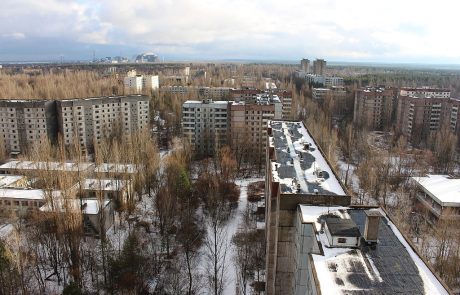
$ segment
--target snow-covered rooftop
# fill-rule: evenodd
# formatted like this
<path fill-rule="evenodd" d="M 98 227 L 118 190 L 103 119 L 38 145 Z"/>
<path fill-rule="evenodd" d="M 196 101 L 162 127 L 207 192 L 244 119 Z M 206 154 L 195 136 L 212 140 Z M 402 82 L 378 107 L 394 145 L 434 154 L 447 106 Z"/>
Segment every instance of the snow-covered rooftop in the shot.
<path fill-rule="evenodd" d="M 93 190 L 112 191 L 116 191 L 120 190 L 124 188 L 124 184 L 121 180 L 109 179 L 85 179 L 85 180 L 83 184 L 83 189 L 86 190 Z"/>
<path fill-rule="evenodd" d="M 360 227 L 360 232 L 364 233 L 365 215 L 365 210 L 361 209 L 342 207 L 325 207 L 300 205 L 302 223 L 312 223 L 316 230 L 315 234 L 324 254 L 311 254 L 321 294 L 449 294 L 441 283 L 409 245 L 396 227 L 388 218 L 383 210 L 377 209 L 383 217 L 380 219 L 378 244 L 370 246 L 363 242 L 359 248 L 330 248 L 326 234 L 321 231 L 321 220 L 326 215 L 333 214 L 344 219 L 351 219 Z"/>
<path fill-rule="evenodd" d="M 23 161 L 13 160 L 15 161 L 10 161 L 0 166 L 0 170 L 9 170 L 13 169 L 22 170 L 45 170 L 68 171 L 85 171 L 95 164 L 92 163 L 79 163 L 79 164 L 71 162 L 64 162 L 66 163 L 58 162 L 41 162 L 27 161 Z"/>
<path fill-rule="evenodd" d="M 226 105 L 230 102 L 228 101 L 219 101 L 221 100 L 216 101 L 210 100 L 206 100 L 206 102 L 205 102 L 202 100 L 188 100 L 183 103 L 185 104 L 212 104 L 216 105 L 217 104 L 222 105 Z"/>
<path fill-rule="evenodd" d="M 105 208 L 110 202 L 110 200 L 105 200 L 102 205 L 98 200 L 94 199 L 65 199 L 65 203 L 63 198 L 61 198 L 54 201 L 54 206 L 59 212 L 74 211 L 78 212 L 82 208 L 82 213 L 92 215 L 98 214 L 100 207 Z M 49 212 L 53 210 L 51 204 L 47 204 L 38 209 L 43 212 Z M 82 207 L 80 202 L 82 202 Z"/>
<path fill-rule="evenodd" d="M 15 199 L 37 200 L 43 200 L 44 198 L 44 191 L 40 189 L 0 189 L 0 198 Z"/>
<path fill-rule="evenodd" d="M 275 148 L 276 160 L 271 162 L 272 177 L 274 182 L 279 182 L 281 186 L 281 193 L 305 194 L 340 195 L 346 196 L 347 194 L 313 139 L 305 127 L 301 122 L 274 121 L 270 121 L 268 126 L 272 128 L 272 134 L 269 139 L 270 146 Z"/>
<path fill-rule="evenodd" d="M 108 163 L 104 163 L 96 167 L 95 172 L 98 173 L 135 173 L 136 171 L 135 165 L 131 164 L 122 164 Z"/>
<path fill-rule="evenodd" d="M 0 175 L 0 187 L 7 187 L 16 186 L 16 183 L 22 180 L 23 179 L 25 179 L 25 176 L 7 175 Z"/>
<path fill-rule="evenodd" d="M 257 104 L 266 104 L 281 103 L 281 101 L 278 95 L 277 95 L 266 93 L 255 94 L 255 99 Z"/>
<path fill-rule="evenodd" d="M 460 178 L 452 178 L 447 175 L 430 175 L 430 174 L 424 177 L 412 177 L 413 180 L 428 194 L 436 201 L 442 206 L 456 207 L 460 207 Z"/>

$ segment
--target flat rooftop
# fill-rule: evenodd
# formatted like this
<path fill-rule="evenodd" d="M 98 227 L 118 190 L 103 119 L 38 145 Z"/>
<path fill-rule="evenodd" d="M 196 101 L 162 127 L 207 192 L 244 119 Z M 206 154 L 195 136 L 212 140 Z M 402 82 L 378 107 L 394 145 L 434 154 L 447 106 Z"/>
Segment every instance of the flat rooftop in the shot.
<path fill-rule="evenodd" d="M 84 190 L 105 191 L 117 191 L 123 189 L 125 185 L 124 185 L 123 181 L 119 180 L 111 179 L 85 179 L 84 183 L 83 184 L 83 188 Z"/>
<path fill-rule="evenodd" d="M 453 178 L 448 175 L 433 175 L 429 174 L 424 177 L 412 177 L 413 181 L 428 194 L 442 206 L 456 207 L 460 207 L 460 178 Z"/>
<path fill-rule="evenodd" d="M 0 189 L 0 199 L 5 198 L 5 199 L 36 200 L 42 200 L 45 198 L 45 194 L 43 190 L 39 189 Z"/>
<path fill-rule="evenodd" d="M 82 98 L 72 98 L 59 100 L 64 102 L 69 101 L 84 101 L 99 100 L 104 99 L 131 98 L 149 98 L 145 95 L 139 94 L 134 94 L 130 95 L 112 96 L 88 97 Z"/>
<path fill-rule="evenodd" d="M 94 172 L 99 173 L 135 173 L 137 169 L 136 169 L 135 165 L 131 164 L 125 164 L 107 163 L 103 163 L 95 168 Z"/>
<path fill-rule="evenodd" d="M 352 219 L 363 234 L 366 216 L 364 209 L 357 209 L 345 207 L 326 207 L 300 205 L 302 223 L 312 223 L 315 230 L 316 239 L 322 249 L 323 254 L 311 254 L 319 288 L 323 294 L 449 294 L 441 283 L 409 245 L 396 227 L 388 218 L 383 210 L 377 209 L 383 217 L 380 218 L 378 243 L 373 245 L 367 245 L 363 240 L 359 248 L 330 248 L 326 234 L 321 232 L 321 221 L 329 216 L 334 215 L 344 219 Z"/>
<path fill-rule="evenodd" d="M 20 182 L 22 181 L 20 180 L 26 180 L 26 178 L 25 176 L 7 175 L 0 175 L 0 188 L 9 187 L 17 187 L 17 183 Z"/>
<path fill-rule="evenodd" d="M 313 139 L 305 127 L 302 122 L 270 121 L 268 126 L 272 128 L 272 134 L 269 138 L 270 146 L 275 148 L 276 160 L 272 160 L 271 167 L 273 182 L 280 182 L 281 194 L 309 194 L 332 195 L 340 195 L 347 196 L 347 194 Z"/>
<path fill-rule="evenodd" d="M 78 212 L 81 210 L 83 214 L 87 214 L 92 215 L 98 214 L 101 208 L 105 208 L 110 202 L 110 200 L 106 200 L 102 203 L 95 199 L 82 199 L 84 200 L 76 199 L 66 199 L 65 204 L 62 198 L 60 199 L 56 199 L 54 204 L 55 208 L 54 211 L 61 212 Z M 53 210 L 51 204 L 47 204 L 38 209 L 42 212 L 52 212 Z"/>
<path fill-rule="evenodd" d="M 88 169 L 95 164 L 91 163 L 81 163 L 79 164 L 71 162 L 43 162 L 27 161 L 23 161 L 13 160 L 15 161 L 10 161 L 0 166 L 0 170 L 10 170 L 14 169 L 19 170 L 42 170 L 65 171 L 71 171 L 75 172 L 88 170 Z"/>
<path fill-rule="evenodd" d="M 188 100 L 183 103 L 184 104 L 196 104 L 211 105 L 215 104 L 213 105 L 219 104 L 226 105 L 230 102 L 228 101 L 223 101 L 219 100 L 215 101 L 211 100 L 204 102 L 206 101 L 200 100 Z"/>

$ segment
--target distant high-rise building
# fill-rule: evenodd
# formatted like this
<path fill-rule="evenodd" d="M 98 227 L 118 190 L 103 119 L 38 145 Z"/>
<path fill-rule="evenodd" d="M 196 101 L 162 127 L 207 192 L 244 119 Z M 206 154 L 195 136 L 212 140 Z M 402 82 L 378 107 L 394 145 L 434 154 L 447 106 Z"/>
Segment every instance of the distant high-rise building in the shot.
<path fill-rule="evenodd" d="M 323 75 L 325 74 L 326 66 L 326 61 L 323 59 L 316 59 L 313 63 L 313 73 L 317 75 Z"/>
<path fill-rule="evenodd" d="M 195 100 L 190 100 L 185 102 L 182 107 L 182 125 L 183 133 L 190 141 L 196 153 L 202 155 L 212 155 L 218 151 L 220 147 L 222 147 L 227 144 L 228 134 L 229 105 L 232 102 L 222 101 L 214 101 L 211 99 L 205 99 L 201 101 Z"/>
<path fill-rule="evenodd" d="M 138 75 L 134 76 L 128 76 L 123 79 L 125 89 L 131 91 L 135 93 L 139 93 L 142 92 L 143 87 L 142 86 L 142 77 L 141 75 Z"/>
<path fill-rule="evenodd" d="M 397 119 L 397 130 L 410 139 L 412 143 L 417 144 L 426 139 L 430 132 L 439 131 L 444 124 L 449 126 L 454 133 L 460 134 L 460 126 L 457 125 L 460 120 L 460 100 L 451 98 L 451 91 L 447 89 L 443 89 L 425 88 L 401 88 L 398 96 Z"/>
<path fill-rule="evenodd" d="M 83 150 L 87 150 L 93 147 L 95 142 L 99 142 L 103 136 L 108 136 L 113 132 L 130 133 L 139 130 L 148 126 L 149 120 L 149 97 L 140 95 L 133 95 L 129 96 L 102 97 L 82 99 L 69 99 L 57 101 L 58 125 L 64 144 L 68 145 L 73 144 L 76 139 Z"/>
<path fill-rule="evenodd" d="M 368 87 L 357 90 L 355 94 L 354 111 L 354 116 L 353 121 L 357 124 L 366 127 L 371 130 L 383 130 L 390 126 L 393 108 L 394 92 L 392 89 L 387 89 L 379 87 Z"/>
<path fill-rule="evenodd" d="M 283 106 L 279 96 L 264 93 L 256 95 L 253 103 L 239 102 L 232 102 L 230 109 L 230 127 L 231 145 L 234 150 L 244 150 L 250 153 L 254 161 L 259 162 L 263 159 L 266 143 L 267 134 L 266 129 L 269 121 L 282 119 L 283 113 Z"/>
<path fill-rule="evenodd" d="M 310 60 L 308 59 L 302 59 L 301 62 L 301 70 L 306 73 L 309 73 L 310 71 Z"/>
<path fill-rule="evenodd" d="M 19 153 L 23 152 L 34 143 L 40 143 L 48 139 L 55 140 L 57 136 L 56 113 L 56 105 L 55 101 L 49 100 L 0 100 L 0 139 L 3 143 L 6 151 L 10 153 Z"/>
<path fill-rule="evenodd" d="M 265 93 L 260 94 L 255 94 L 251 100 L 246 101 L 243 99 L 237 102 L 233 101 L 214 101 L 208 98 L 200 101 L 189 100 L 184 103 L 182 107 L 182 124 L 183 134 L 188 137 L 196 153 L 202 155 L 213 155 L 222 147 L 227 144 L 232 146 L 235 150 L 239 145 L 244 145 L 244 148 L 253 151 L 255 156 L 259 157 L 263 155 L 266 139 L 266 127 L 269 120 L 274 119 L 282 119 L 284 110 L 282 101 L 277 95 Z M 290 100 L 292 96 L 290 92 L 279 92 L 285 97 L 286 103 Z"/>
<path fill-rule="evenodd" d="M 157 75 L 136 75 L 136 73 L 134 70 L 134 77 L 133 75 L 133 71 L 131 71 L 127 73 L 129 74 L 124 78 L 124 85 L 125 89 L 131 91 L 135 93 L 140 93 L 145 90 L 155 90 L 159 88 L 159 76 Z"/>
<path fill-rule="evenodd" d="M 184 76 L 190 76 L 190 67 L 188 66 L 184 68 Z"/>

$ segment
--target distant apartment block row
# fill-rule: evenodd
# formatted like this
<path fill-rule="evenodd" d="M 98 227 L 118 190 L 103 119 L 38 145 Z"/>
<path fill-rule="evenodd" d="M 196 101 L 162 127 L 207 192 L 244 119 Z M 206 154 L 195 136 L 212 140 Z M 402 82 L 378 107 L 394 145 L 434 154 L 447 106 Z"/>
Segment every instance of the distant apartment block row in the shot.
<path fill-rule="evenodd" d="M 23 152 L 35 144 L 41 144 L 47 138 L 55 142 L 60 134 L 66 146 L 77 142 L 84 151 L 92 148 L 95 142 L 100 141 L 102 137 L 116 130 L 121 132 L 130 133 L 148 126 L 149 120 L 149 97 L 140 95 L 132 95 L 130 96 L 104 97 L 80 99 L 52 100 L 0 100 L 0 138 L 6 151 L 12 154 L 17 154 Z"/>
<path fill-rule="evenodd" d="M 446 89 L 424 88 L 402 88 L 398 90 L 394 89 L 386 89 L 382 87 L 366 87 L 355 92 L 354 122 L 373 130 L 381 130 L 388 126 L 392 121 L 396 121 L 396 130 L 416 142 L 426 137 L 430 132 L 439 130 L 445 125 L 458 135 L 460 134 L 460 130 L 458 123 L 460 119 L 459 115 L 460 100 L 451 98 L 451 91 Z"/>
<path fill-rule="evenodd" d="M 253 101 L 256 95 L 270 92 L 280 98 L 283 106 L 283 118 L 290 119 L 292 106 L 292 91 L 277 89 L 275 85 L 273 88 L 274 83 L 267 83 L 267 89 L 263 90 L 255 88 L 244 88 L 238 89 L 227 87 L 207 87 L 185 86 L 162 86 L 159 91 L 179 95 L 184 95 L 197 94 L 198 97 L 206 99 L 221 100 L 238 100 Z"/>
<path fill-rule="evenodd" d="M 256 93 L 260 91 L 253 89 L 237 90 L 232 94 L 234 96 L 231 101 L 214 101 L 211 99 L 207 99 L 200 101 L 187 101 L 183 104 L 182 113 L 182 123 L 183 133 L 190 141 L 198 154 L 209 155 L 213 154 L 221 147 L 225 145 L 229 145 L 235 148 L 241 145 L 247 145 L 258 151 L 257 155 L 262 155 L 265 148 L 266 134 L 266 127 L 269 120 L 288 118 L 291 106 L 291 94 L 281 91 L 277 93 L 284 95 L 284 99 L 280 96 L 269 93 Z"/>
<path fill-rule="evenodd" d="M 344 81 L 342 77 L 332 76 L 326 74 L 326 61 L 322 59 L 316 59 L 311 66 L 310 60 L 306 59 L 301 59 L 301 69 L 295 72 L 296 77 L 306 80 L 307 83 L 325 87 L 342 86 L 344 85 Z"/>

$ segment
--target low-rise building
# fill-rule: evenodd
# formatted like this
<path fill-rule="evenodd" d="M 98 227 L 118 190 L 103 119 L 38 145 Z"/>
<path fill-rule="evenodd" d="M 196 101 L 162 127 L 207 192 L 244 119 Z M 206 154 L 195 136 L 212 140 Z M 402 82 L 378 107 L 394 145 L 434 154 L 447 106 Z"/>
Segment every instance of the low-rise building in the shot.
<path fill-rule="evenodd" d="M 132 184 L 130 180 L 125 181 L 116 179 L 104 179 L 88 178 L 83 181 L 82 186 L 82 194 L 84 194 L 79 197 L 86 199 L 93 199 L 116 200 L 121 202 L 125 202 L 127 198 L 132 192 Z"/>
<path fill-rule="evenodd" d="M 18 175 L 0 175 L 0 188 L 27 188 L 31 186 L 32 182 L 26 176 Z"/>
<path fill-rule="evenodd" d="M 83 230 L 85 234 L 90 236 L 99 237 L 110 229 L 114 222 L 114 211 L 112 207 L 112 202 L 109 200 L 100 201 L 96 199 L 64 199 L 56 198 L 53 204 L 48 203 L 39 208 L 41 213 L 46 217 L 50 213 L 54 214 L 58 213 L 65 214 L 82 214 L 83 218 Z M 53 227 L 48 224 L 49 229 Z M 54 219 L 49 219 L 47 223 Z"/>
<path fill-rule="evenodd" d="M 36 174 L 41 171 L 51 171 L 67 173 L 74 173 L 89 174 L 95 168 L 93 163 L 56 162 L 29 161 L 23 160 L 13 160 L 0 165 L 0 174 L 7 175 L 31 175 Z"/>
<path fill-rule="evenodd" d="M 137 172 L 137 168 L 132 164 L 125 164 L 107 163 L 103 163 L 94 168 L 94 173 L 95 177 L 102 178 L 126 179 L 127 179 L 131 178 L 133 174 Z"/>
<path fill-rule="evenodd" d="M 434 224 L 441 220 L 442 221 L 460 221 L 460 179 L 448 176 L 449 175 L 435 175 L 429 174 L 422 177 L 412 177 L 412 180 L 416 187 L 415 194 L 416 201 L 415 208 L 429 223 Z"/>
<path fill-rule="evenodd" d="M 31 212 L 36 211 L 45 204 L 45 195 L 44 191 L 40 189 L 14 188 L 0 188 L 0 216 L 5 217 L 9 217 L 13 215 L 20 217 L 24 217 L 31 213 Z"/>

